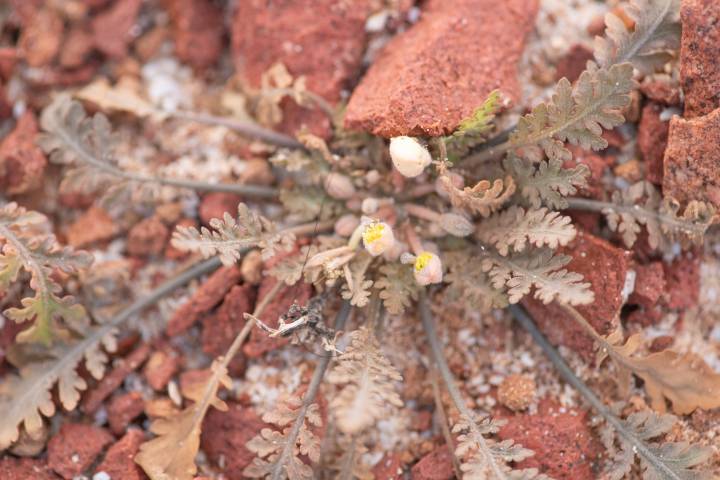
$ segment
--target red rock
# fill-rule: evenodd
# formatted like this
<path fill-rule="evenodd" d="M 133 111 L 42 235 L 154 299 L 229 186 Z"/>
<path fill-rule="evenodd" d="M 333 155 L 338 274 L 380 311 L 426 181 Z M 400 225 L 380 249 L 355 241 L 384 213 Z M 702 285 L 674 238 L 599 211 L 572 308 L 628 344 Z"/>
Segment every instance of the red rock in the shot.
<path fill-rule="evenodd" d="M 145 440 L 145 436 L 142 430 L 132 428 L 122 438 L 110 447 L 103 461 L 95 470 L 97 473 L 104 472 L 113 480 L 145 480 L 147 477 L 139 466 L 134 462 L 134 458 L 138 451 L 141 443 Z"/>
<path fill-rule="evenodd" d="M 635 286 L 634 290 L 628 300 L 628 304 L 637 304 L 647 306 L 651 306 L 657 303 L 661 298 L 666 290 L 666 285 L 663 264 L 663 262 L 657 261 L 644 265 L 638 265 L 634 267 L 636 273 Z"/>
<path fill-rule="evenodd" d="M 671 196 L 683 203 L 693 200 L 711 201 L 715 206 L 720 207 L 720 142 L 720 108 L 707 115 L 688 120 L 676 116 L 671 119 L 667 145 L 664 160 L 663 193 L 667 196 Z"/>
<path fill-rule="evenodd" d="M 540 402 L 537 414 L 520 414 L 498 417 L 507 419 L 508 423 L 499 430 L 498 436 L 501 441 L 511 439 L 524 447 L 534 451 L 535 455 L 517 464 L 518 468 L 538 468 L 540 472 L 552 477 L 579 480 L 592 480 L 600 477 L 602 447 L 589 426 L 589 415 L 587 410 L 562 407 L 552 400 L 547 399 Z"/>
<path fill-rule="evenodd" d="M 113 441 L 113 437 L 107 430 L 91 425 L 75 423 L 65 423 L 54 437 L 48 442 L 48 464 L 56 473 L 67 480 L 71 480 L 76 476 L 81 474 L 90 467 L 106 446 Z"/>
<path fill-rule="evenodd" d="M 556 68 L 556 80 L 559 80 L 564 77 L 573 83 L 577 80 L 582 72 L 586 69 L 587 61 L 592 60 L 594 57 L 593 51 L 581 44 L 575 44 L 558 62 Z"/>
<path fill-rule="evenodd" d="M 155 390 L 160 391 L 164 390 L 171 379 L 177 372 L 180 366 L 180 358 L 172 348 L 167 348 L 155 352 L 151 355 L 143 369 L 143 374 L 149 386 Z"/>
<path fill-rule="evenodd" d="M 717 59 L 718 49 L 720 42 L 720 3 L 715 0 L 684 0 L 681 4 L 681 12 L 682 34 L 680 56 L 680 75 L 681 83 L 685 97 L 685 107 L 684 114 L 686 118 L 695 117 L 708 114 L 720 106 L 720 64 Z"/>
<path fill-rule="evenodd" d="M 211 219 L 217 218 L 222 219 L 225 213 L 229 213 L 233 217 L 237 217 L 238 205 L 243 199 L 239 196 L 234 194 L 221 192 L 212 192 L 203 196 L 198 210 L 201 222 L 205 225 L 209 225 Z"/>
<path fill-rule="evenodd" d="M 279 317 L 287 311 L 294 301 L 300 304 L 305 304 L 311 295 L 312 287 L 304 282 L 299 282 L 292 286 L 285 286 L 281 288 L 275 300 L 270 303 L 261 316 L 263 321 L 271 327 L 276 328 L 279 322 Z M 278 348 L 287 344 L 289 340 L 286 338 L 270 338 L 267 333 L 256 328 L 251 331 L 249 341 L 243 346 L 243 351 L 248 357 L 256 358 L 267 352 Z M 265 276 L 260 285 L 257 297 L 259 302 L 273 288 L 277 281 L 274 277 Z"/>
<path fill-rule="evenodd" d="M 5 88 L 0 81 L 0 121 L 10 117 L 12 114 L 12 110 L 13 108 L 7 97 L 7 93 Z"/>
<path fill-rule="evenodd" d="M 276 63 L 282 63 L 293 77 L 305 76 L 308 89 L 331 103 L 340 101 L 342 90 L 357 73 L 361 64 L 365 40 L 365 23 L 370 7 L 369 0 L 348 0 L 340 3 L 335 0 L 285 0 L 269 3 L 264 0 L 246 0 L 238 4 L 232 27 L 232 47 L 236 68 L 239 74 L 254 87 L 259 87 L 262 75 Z M 304 124 L 310 132 L 323 137 L 328 137 L 331 131 L 330 119 L 319 108 L 303 108 L 287 98 L 282 105 L 284 111 L 283 120 L 277 128 L 291 135 L 297 133 Z"/>
<path fill-rule="evenodd" d="M 699 299 L 700 283 L 700 268 L 701 264 L 699 255 L 692 252 L 686 252 L 670 263 L 664 263 L 663 265 L 666 281 L 667 303 L 668 308 L 675 309 L 685 309 L 690 308 L 696 305 Z"/>
<path fill-rule="evenodd" d="M 24 458 L 15 458 L 9 455 L 3 455 L 0 459 L 0 477 L 3 480 L 56 480 L 59 478 L 50 470 L 45 461 L 36 459 Z"/>
<path fill-rule="evenodd" d="M 12 47 L 0 47 L 0 78 L 6 81 L 10 79 L 13 73 L 15 67 L 19 58 L 19 54 L 16 48 Z"/>
<path fill-rule="evenodd" d="M 93 51 L 93 36 L 84 25 L 73 27 L 64 39 L 59 61 L 60 65 L 65 68 L 73 68 L 81 66 Z"/>
<path fill-rule="evenodd" d="M 603 178 L 606 170 L 610 163 L 607 159 L 593 152 L 571 145 L 570 150 L 572 153 L 572 158 L 564 163 L 564 168 L 572 168 L 580 164 L 586 165 L 590 169 L 590 174 L 587 180 L 587 186 L 582 189 L 580 193 L 584 196 L 599 199 L 603 199 L 605 188 L 603 184 Z"/>
<path fill-rule="evenodd" d="M 120 361 L 116 361 L 113 370 L 108 373 L 82 400 L 81 408 L 84 413 L 93 413 L 99 408 L 103 401 L 121 386 L 124 380 L 130 373 L 138 368 L 147 358 L 150 352 L 150 345 L 143 343 Z"/>
<path fill-rule="evenodd" d="M 526 35 L 532 30 L 538 5 L 537 0 L 432 0 L 426 3 L 420 22 L 392 39 L 383 50 L 353 93 L 347 107 L 345 122 L 346 128 L 364 130 L 386 137 L 402 135 L 421 136 L 438 136 L 450 133 L 483 102 L 491 91 L 498 89 L 511 99 L 517 101 L 521 95 L 517 75 L 517 65 L 524 48 Z"/>
<path fill-rule="evenodd" d="M 126 56 L 128 52 L 128 46 L 135 34 L 133 30 L 142 4 L 142 0 L 125 0 L 114 2 L 110 7 L 94 17 L 91 24 L 96 48 L 109 57 L 116 58 L 122 58 Z"/>
<path fill-rule="evenodd" d="M 168 228 L 156 217 L 151 217 L 143 220 L 133 226 L 128 233 L 127 246 L 127 250 L 129 254 L 137 256 L 148 256 L 161 254 L 167 242 L 170 233 Z"/>
<path fill-rule="evenodd" d="M 649 99 L 655 102 L 671 106 L 675 106 L 680 104 L 680 92 L 679 88 L 676 84 L 672 84 L 669 77 L 667 81 L 655 80 L 650 80 L 646 79 L 640 86 L 641 92 Z"/>
<path fill-rule="evenodd" d="M 660 352 L 666 350 L 671 347 L 674 342 L 674 337 L 668 335 L 664 335 L 655 338 L 652 342 L 649 347 L 649 351 L 653 353 Z"/>
<path fill-rule="evenodd" d="M 411 478 L 414 480 L 449 480 L 455 477 L 452 462 L 452 454 L 446 445 L 441 445 L 426 455 L 416 464 L 411 468 Z"/>
<path fill-rule="evenodd" d="M 114 237 L 118 232 L 117 227 L 115 222 L 106 211 L 99 207 L 91 207 L 79 217 L 68 229 L 66 233 L 68 244 L 76 248 L 80 247 L 84 247 L 97 242 L 107 241 Z"/>
<path fill-rule="evenodd" d="M 643 109 L 638 128 L 637 143 L 644 160 L 646 172 L 645 176 L 647 180 L 657 185 L 661 185 L 663 180 L 663 159 L 668 140 L 669 122 L 661 120 L 660 115 L 663 109 L 662 105 L 652 102 L 648 102 Z"/>
<path fill-rule="evenodd" d="M 24 27 L 19 42 L 19 51 L 29 65 L 35 67 L 39 67 L 51 64 L 54 60 L 61 46 L 64 28 L 62 19 L 54 9 L 50 8 L 42 8 L 30 16 L 29 21 Z"/>
<path fill-rule="evenodd" d="M 32 111 L 26 111 L 19 119 L 14 129 L 0 144 L 0 190 L 11 195 L 25 193 L 37 188 L 40 184 L 47 164 L 47 160 L 44 153 L 35 143 L 38 132 L 38 122 Z"/>
<path fill-rule="evenodd" d="M 401 480 L 403 477 L 403 464 L 399 455 L 391 452 L 385 454 L 378 464 L 375 465 L 372 470 L 375 480 Z"/>
<path fill-rule="evenodd" d="M 126 430 L 131 421 L 144 412 L 144 400 L 141 392 L 131 391 L 115 397 L 110 401 L 107 409 L 109 426 L 114 435 L 122 435 Z"/>
<path fill-rule="evenodd" d="M 252 312 L 255 301 L 255 290 L 250 284 L 241 286 L 234 285 L 225 297 L 223 302 L 216 312 L 205 317 L 202 322 L 203 327 L 202 334 L 202 347 L 204 352 L 211 356 L 216 357 L 225 353 L 234 339 L 246 323 L 243 314 Z M 242 355 L 237 355 L 230 365 L 231 375 L 236 376 L 240 375 L 244 369 L 244 359 Z"/>
<path fill-rule="evenodd" d="M 585 281 L 590 283 L 596 299 L 591 305 L 581 305 L 576 308 L 601 335 L 608 335 L 618 326 L 618 316 L 623 303 L 622 293 L 629 268 L 629 253 L 604 240 L 579 230 L 576 238 L 566 247 L 561 248 L 560 252 L 571 256 L 573 260 L 564 268 L 583 275 Z M 594 357 L 594 344 L 592 339 L 562 307 L 555 303 L 547 305 L 527 295 L 523 302 L 540 328 L 553 344 L 563 345 L 576 351 L 588 361 Z"/>
<path fill-rule="evenodd" d="M 73 192 L 68 192 L 64 193 L 60 193 L 58 196 L 58 202 L 61 206 L 73 209 L 87 209 L 91 206 L 94 201 L 94 196 L 86 194 Z"/>
<path fill-rule="evenodd" d="M 236 266 L 230 267 L 222 267 L 212 274 L 193 294 L 191 298 L 176 311 L 169 321 L 166 330 L 166 334 L 171 337 L 179 334 L 191 327 L 200 317 L 218 304 L 229 290 L 240 281 L 241 275 L 240 269 Z"/>
<path fill-rule="evenodd" d="M 216 63 L 222 52 L 223 44 L 222 40 L 224 28 L 222 12 L 211 0 L 166 0 L 164 3 L 169 12 L 172 24 L 176 55 L 179 59 L 195 68 L 202 69 L 209 67 Z"/>
<path fill-rule="evenodd" d="M 262 430 L 260 429 L 270 427 L 264 422 L 249 408 L 244 407 L 237 403 L 229 403 L 229 410 L 224 412 L 214 409 L 209 410 L 203 422 L 201 438 L 201 448 L 212 462 L 218 466 L 224 458 L 224 468 L 220 470 L 230 480 L 239 480 L 245 478 L 242 473 L 243 469 L 252 462 L 256 455 L 247 449 L 246 443 Z"/>

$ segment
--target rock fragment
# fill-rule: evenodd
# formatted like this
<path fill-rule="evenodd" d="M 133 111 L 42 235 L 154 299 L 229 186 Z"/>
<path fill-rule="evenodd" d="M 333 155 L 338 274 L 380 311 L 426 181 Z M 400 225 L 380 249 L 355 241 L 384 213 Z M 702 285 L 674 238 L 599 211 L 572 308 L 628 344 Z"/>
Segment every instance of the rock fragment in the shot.
<path fill-rule="evenodd" d="M 48 444 L 48 462 L 50 467 L 59 475 L 67 480 L 75 478 L 89 468 L 105 447 L 113 441 L 113 437 L 107 430 L 91 425 L 75 423 L 65 423 Z"/>

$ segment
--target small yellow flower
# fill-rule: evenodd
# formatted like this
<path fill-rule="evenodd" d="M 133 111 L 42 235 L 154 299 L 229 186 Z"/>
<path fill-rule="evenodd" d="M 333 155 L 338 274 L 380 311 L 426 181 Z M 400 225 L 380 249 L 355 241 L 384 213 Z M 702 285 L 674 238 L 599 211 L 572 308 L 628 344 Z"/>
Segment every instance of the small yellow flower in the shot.
<path fill-rule="evenodd" d="M 362 233 L 363 243 L 367 251 L 373 256 L 379 256 L 394 245 L 394 235 L 390 226 L 383 222 L 372 221 L 366 225 Z"/>
<path fill-rule="evenodd" d="M 415 258 L 414 267 L 414 276 L 418 284 L 423 286 L 441 282 L 443 277 L 442 263 L 439 257 L 433 253 L 426 251 L 423 252 Z"/>

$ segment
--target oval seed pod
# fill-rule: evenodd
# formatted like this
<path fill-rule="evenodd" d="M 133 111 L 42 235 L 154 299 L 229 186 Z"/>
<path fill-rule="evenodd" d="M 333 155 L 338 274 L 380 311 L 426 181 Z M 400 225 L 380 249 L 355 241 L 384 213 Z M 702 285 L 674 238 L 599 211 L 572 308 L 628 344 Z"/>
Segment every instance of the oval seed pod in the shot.
<path fill-rule="evenodd" d="M 441 282 L 443 278 L 443 269 L 441 260 L 437 255 L 431 252 L 425 251 L 416 257 L 413 270 L 415 279 L 418 284 L 424 286 Z"/>
<path fill-rule="evenodd" d="M 344 237 L 350 237 L 360 223 L 360 219 L 356 215 L 352 214 L 345 214 L 336 221 L 334 225 L 334 230 L 337 235 Z"/>
<path fill-rule="evenodd" d="M 430 154 L 427 149 L 414 138 L 405 136 L 395 137 L 390 140 L 389 152 L 394 166 L 403 176 L 411 178 L 419 176 L 432 161 Z"/>
<path fill-rule="evenodd" d="M 353 197 L 356 192 L 355 188 L 351 179 L 345 175 L 332 172 L 325 177 L 324 183 L 324 187 L 329 196 L 335 199 L 342 200 L 346 200 Z"/>
<path fill-rule="evenodd" d="M 450 213 L 445 213 L 440 216 L 439 224 L 445 232 L 458 237 L 464 237 L 474 233 L 474 226 L 470 221 L 461 215 Z"/>
<path fill-rule="evenodd" d="M 365 226 L 362 235 L 363 243 L 367 251 L 373 256 L 379 256 L 394 245 L 395 241 L 394 235 L 392 229 L 387 223 L 374 221 Z"/>

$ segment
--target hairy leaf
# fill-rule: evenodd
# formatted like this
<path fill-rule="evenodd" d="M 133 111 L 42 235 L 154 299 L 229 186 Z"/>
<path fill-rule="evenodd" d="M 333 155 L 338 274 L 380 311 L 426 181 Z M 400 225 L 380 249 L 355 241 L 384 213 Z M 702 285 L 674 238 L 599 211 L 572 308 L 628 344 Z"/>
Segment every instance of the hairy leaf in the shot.
<path fill-rule="evenodd" d="M 448 155 L 451 160 L 462 157 L 473 147 L 483 142 L 492 129 L 492 125 L 495 115 L 502 105 L 501 94 L 497 89 L 489 94 L 485 101 L 474 111 L 472 115 L 461 122 L 457 129 L 451 136 L 445 137 Z"/>
<path fill-rule="evenodd" d="M 492 182 L 485 180 L 480 181 L 473 188 L 467 187 L 461 190 L 454 186 L 451 180 L 448 176 L 444 175 L 439 178 L 440 184 L 443 189 L 449 196 L 451 202 L 454 207 L 465 209 L 472 213 L 486 217 L 498 210 L 511 198 L 515 191 L 516 187 L 512 177 L 508 176 L 504 179 L 497 179 Z"/>
<path fill-rule="evenodd" d="M 350 345 L 338 359 L 337 364 L 327 377 L 329 382 L 343 387 L 339 394 L 331 401 L 330 406 L 335 416 L 338 428 L 347 435 L 354 435 L 362 432 L 376 424 L 376 422 L 386 416 L 391 406 L 400 407 L 404 404 L 396 391 L 394 383 L 402 380 L 401 375 L 385 357 L 382 353 L 379 342 L 370 329 L 364 327 L 359 330 L 352 332 Z"/>
<path fill-rule="evenodd" d="M 363 307 L 368 304 L 371 293 L 370 289 L 373 285 L 374 281 L 365 279 L 365 274 L 369 266 L 374 258 L 364 251 L 356 255 L 348 265 L 346 276 L 346 282 L 343 286 L 341 294 L 342 298 L 350 301 L 351 305 L 359 307 Z"/>
<path fill-rule="evenodd" d="M 389 313 L 396 315 L 402 314 L 406 308 L 410 305 L 411 300 L 417 300 L 420 289 L 420 287 L 415 280 L 411 268 L 405 265 L 399 264 L 385 264 L 378 269 L 383 276 L 375 282 L 375 287 L 380 290 L 380 297 Z"/>
<path fill-rule="evenodd" d="M 604 69 L 591 68 L 583 72 L 574 88 L 565 77 L 558 83 L 555 92 L 548 103 L 541 103 L 528 114 L 521 118 L 515 131 L 510 135 L 509 146 L 513 149 L 520 152 L 523 157 L 535 162 L 542 160 L 543 151 L 549 159 L 564 161 L 572 157 L 564 145 L 566 141 L 586 149 L 600 150 L 607 147 L 607 142 L 601 135 L 603 129 L 611 129 L 625 122 L 621 112 L 630 102 L 629 94 L 633 87 L 633 69 L 631 64 L 620 64 Z"/>
<path fill-rule="evenodd" d="M 194 403 L 178 413 L 167 418 L 160 418 L 154 421 L 149 429 L 158 436 L 141 445 L 135 460 L 152 480 L 192 480 L 197 472 L 195 458 L 199 449 L 202 421 L 210 405 L 222 411 L 227 411 L 227 405 L 216 395 L 220 386 L 229 388 L 233 385 L 226 369 L 221 362 L 216 360 L 211 367 L 212 374 L 205 383 L 199 383 L 184 392 Z"/>
<path fill-rule="evenodd" d="M 487 244 L 493 244 L 501 255 L 506 256 L 511 249 L 517 252 L 522 252 L 529 243 L 537 247 L 547 246 L 552 249 L 566 245 L 575 237 L 576 231 L 571 222 L 571 218 L 543 208 L 526 210 L 521 207 L 513 205 L 481 222 L 477 228 L 476 237 L 481 241 Z"/>
<path fill-rule="evenodd" d="M 552 250 L 545 248 L 541 249 L 531 249 L 525 252 L 505 257 L 493 254 L 487 254 L 482 261 L 482 267 L 489 275 L 496 289 L 507 287 L 510 303 L 517 303 L 535 287 L 534 297 L 547 304 L 555 300 L 572 305 L 588 304 L 594 302 L 594 295 L 588 282 L 582 282 L 583 276 L 574 272 L 569 272 L 563 268 L 572 258 L 565 255 L 553 255 Z"/>
<path fill-rule="evenodd" d="M 635 22 L 634 28 L 629 29 L 621 18 L 612 13 L 606 14 L 606 38 L 596 36 L 595 43 L 595 58 L 601 66 L 605 67 L 624 62 L 631 62 L 633 66 L 645 73 L 650 73 L 656 68 L 665 64 L 671 58 L 667 51 L 679 48 L 681 27 L 679 21 L 680 0 L 632 0 L 624 9 L 625 13 Z"/>
<path fill-rule="evenodd" d="M 537 166 L 525 159 L 510 156 L 502 163 L 505 170 L 516 181 L 518 193 L 534 208 L 539 208 L 543 203 L 552 209 L 564 209 L 569 205 L 563 197 L 577 193 L 578 189 L 584 187 L 590 172 L 586 165 L 580 164 L 572 168 L 563 168 L 563 162 L 557 158 L 539 162 Z"/>
<path fill-rule="evenodd" d="M 203 226 L 199 231 L 193 227 L 178 227 L 172 238 L 172 245 L 182 250 L 198 251 L 206 258 L 217 254 L 224 265 L 232 265 L 239 260 L 244 249 L 252 247 L 257 247 L 261 248 L 263 260 L 270 259 L 280 248 L 289 251 L 294 245 L 294 235 L 277 231 L 275 224 L 248 208 L 245 204 L 241 203 L 238 207 L 238 217 L 234 218 L 226 212 L 222 220 L 213 218 L 210 222 L 211 231 Z"/>
<path fill-rule="evenodd" d="M 443 255 L 449 271 L 445 278 L 449 285 L 446 292 L 449 301 L 463 301 L 469 306 L 484 313 L 488 312 L 493 308 L 504 308 L 509 304 L 504 289 L 496 289 L 492 284 L 486 272 L 482 269 L 482 265 L 468 253 L 464 252 L 450 252 Z"/>

